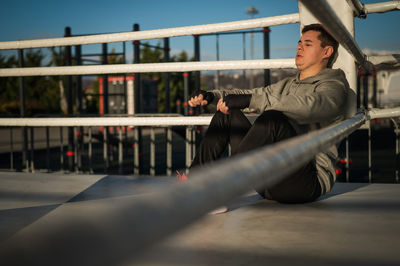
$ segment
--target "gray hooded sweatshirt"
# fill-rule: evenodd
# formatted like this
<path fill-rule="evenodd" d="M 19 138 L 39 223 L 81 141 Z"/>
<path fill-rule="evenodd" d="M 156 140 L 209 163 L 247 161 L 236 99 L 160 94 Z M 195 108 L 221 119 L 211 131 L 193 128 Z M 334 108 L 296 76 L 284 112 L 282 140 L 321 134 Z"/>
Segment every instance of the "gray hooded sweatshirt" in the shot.
<path fill-rule="evenodd" d="M 280 111 L 289 118 L 290 122 L 298 134 L 303 134 L 316 129 L 322 128 L 345 119 L 347 97 L 350 89 L 343 70 L 337 69 L 330 69 L 326 68 L 316 75 L 299 81 L 299 73 L 293 77 L 286 78 L 274 84 L 264 87 L 247 90 L 238 89 L 226 90 L 216 90 L 210 91 L 215 95 L 214 103 L 216 103 L 221 96 L 229 94 L 250 94 L 252 95 L 248 111 L 261 113 L 267 110 L 275 110 Z M 336 146 L 332 146 L 326 151 L 317 154 L 315 158 L 318 179 L 321 186 L 321 193 L 325 194 L 331 190 L 336 179 L 335 164 L 338 154 Z"/>

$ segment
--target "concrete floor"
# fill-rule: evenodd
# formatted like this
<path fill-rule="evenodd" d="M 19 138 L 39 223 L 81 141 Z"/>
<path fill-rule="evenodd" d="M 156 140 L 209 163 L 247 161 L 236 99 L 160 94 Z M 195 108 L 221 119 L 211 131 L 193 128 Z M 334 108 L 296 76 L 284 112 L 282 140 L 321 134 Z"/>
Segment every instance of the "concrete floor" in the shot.
<path fill-rule="evenodd" d="M 215 215 L 207 215 L 190 226 L 152 246 L 128 262 L 114 265 L 400 265 L 400 256 L 398 252 L 400 245 L 400 184 L 379 184 L 337 183 L 331 193 L 314 203 L 289 205 L 261 199 L 257 194 L 251 192 L 230 205 L 227 213 Z M 35 174 L 17 173 L 0 173 L 0 244 L 4 246 L 17 235 L 23 239 L 24 235 L 29 228 L 40 227 L 43 220 L 50 221 L 56 217 L 67 215 L 76 208 L 92 206 L 93 211 L 100 204 L 116 199 L 123 200 L 125 196 L 144 195 L 156 187 L 170 186 L 175 180 L 166 178 L 143 178 L 124 176 Z"/>

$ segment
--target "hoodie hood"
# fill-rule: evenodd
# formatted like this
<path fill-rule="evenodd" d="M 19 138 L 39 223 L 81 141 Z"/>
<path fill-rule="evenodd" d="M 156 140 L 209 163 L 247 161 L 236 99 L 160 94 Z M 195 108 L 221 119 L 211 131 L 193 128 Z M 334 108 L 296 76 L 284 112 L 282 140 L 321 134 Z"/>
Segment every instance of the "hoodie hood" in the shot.
<path fill-rule="evenodd" d="M 333 80 L 340 81 L 347 85 L 347 87 L 349 87 L 344 71 L 340 69 L 336 69 L 326 68 L 323 70 L 315 75 L 302 80 L 299 79 L 300 74 L 300 70 L 296 75 L 295 80 L 298 83 L 309 84 L 313 84 L 318 82 L 322 80 L 327 81 Z"/>

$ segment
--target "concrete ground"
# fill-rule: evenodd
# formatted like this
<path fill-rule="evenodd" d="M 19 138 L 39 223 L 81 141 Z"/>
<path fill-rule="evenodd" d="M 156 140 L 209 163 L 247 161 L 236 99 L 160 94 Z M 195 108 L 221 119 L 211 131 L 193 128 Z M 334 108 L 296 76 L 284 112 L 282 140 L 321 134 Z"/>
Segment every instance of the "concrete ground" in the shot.
<path fill-rule="evenodd" d="M 162 240 L 124 261 L 115 260 L 115 265 L 400 265 L 400 256 L 398 252 L 400 245 L 400 184 L 384 184 L 338 183 L 329 194 L 312 203 L 288 205 L 262 199 L 254 192 L 248 193 L 229 205 L 229 212 L 215 215 L 209 214 L 177 233 Z M 57 224 L 76 210 L 83 208 L 95 212 L 98 207 L 116 200 L 122 202 L 128 197 L 146 195 L 154 188 L 170 187 L 175 180 L 168 178 L 147 178 L 127 176 L 39 174 L 16 173 L 0 173 L 0 245 L 4 248 L 15 238 L 23 239 L 33 228 L 47 231 L 43 228 L 44 221 L 56 228 Z M 110 243 L 118 247 L 119 243 Z M 100 259 L 105 254 L 98 254 Z"/>

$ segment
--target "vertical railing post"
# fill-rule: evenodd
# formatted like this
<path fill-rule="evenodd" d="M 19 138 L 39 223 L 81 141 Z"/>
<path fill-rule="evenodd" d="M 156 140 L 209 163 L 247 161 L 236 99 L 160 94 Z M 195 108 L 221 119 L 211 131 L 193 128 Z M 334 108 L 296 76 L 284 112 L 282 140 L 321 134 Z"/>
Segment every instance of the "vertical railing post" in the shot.
<path fill-rule="evenodd" d="M 63 134 L 63 127 L 61 127 L 59 128 L 60 132 L 59 130 L 60 136 L 60 164 L 61 170 L 64 170 L 64 151 Z"/>
<path fill-rule="evenodd" d="M 194 35 L 194 61 L 200 61 L 200 35 Z M 195 86 L 194 90 L 197 90 L 201 88 L 201 76 L 200 71 L 195 71 L 194 74 L 195 82 Z"/>
<path fill-rule="evenodd" d="M 109 160 L 108 156 L 109 152 L 108 142 L 109 136 L 109 128 L 110 127 L 107 126 L 103 127 L 103 154 L 104 168 L 105 174 L 108 170 L 109 166 Z M 106 115 L 109 113 L 108 88 L 108 75 L 103 75 L 102 83 L 103 93 L 103 114 Z M 104 65 L 108 64 L 108 47 L 107 43 L 103 43 L 102 46 L 102 64 Z"/>
<path fill-rule="evenodd" d="M 219 35 L 217 32 L 216 37 L 216 60 L 219 61 L 220 59 L 220 55 L 219 50 L 220 52 L 219 45 Z M 220 72 L 218 69 L 216 75 L 216 83 L 215 85 L 216 89 L 219 89 L 220 85 Z"/>
<path fill-rule="evenodd" d="M 164 75 L 165 81 L 164 85 L 165 91 L 165 112 L 167 113 L 171 113 L 171 109 L 170 88 L 170 74 L 169 72 L 165 72 Z M 164 62 L 169 62 L 170 60 L 170 55 L 169 38 L 164 38 Z"/>
<path fill-rule="evenodd" d="M 185 140 L 185 151 L 186 149 L 185 156 L 185 163 L 186 173 L 188 173 L 191 163 L 192 159 L 191 158 L 191 132 L 190 132 L 191 130 L 189 126 L 186 127 Z"/>
<path fill-rule="evenodd" d="M 369 101 L 369 75 L 366 73 L 364 73 L 363 78 L 363 105 L 365 109 L 368 109 Z"/>
<path fill-rule="evenodd" d="M 190 167 L 195 154 L 195 132 L 194 127 L 190 126 L 187 126 L 186 129 L 186 137 L 185 141 L 186 147 L 186 161 L 185 159 L 186 165 L 186 173 L 188 173 Z"/>
<path fill-rule="evenodd" d="M 138 127 L 135 127 L 134 130 L 134 142 L 133 146 L 134 152 L 134 175 L 138 175 L 140 171 L 139 158 L 140 154 L 139 153 L 139 131 Z"/>
<path fill-rule="evenodd" d="M 50 172 L 50 140 L 49 127 L 47 127 L 45 128 L 46 136 L 46 163 L 47 171 Z"/>
<path fill-rule="evenodd" d="M 22 159 L 22 169 L 25 169 L 25 171 L 28 171 L 29 167 L 28 154 L 28 132 L 27 127 L 22 127 Z M 20 108 L 20 117 L 25 117 L 26 113 L 25 106 L 25 90 L 24 77 L 20 76 L 18 78 L 19 82 L 19 86 Z M 23 49 L 19 49 L 18 52 L 18 66 L 21 68 L 25 67 L 24 66 L 24 56 Z"/>
<path fill-rule="evenodd" d="M 76 151 L 78 152 L 74 155 L 77 157 L 77 166 L 78 170 L 82 170 L 82 160 L 84 141 L 84 133 L 83 135 L 84 128 L 82 127 L 78 127 L 78 138 Z M 76 100 L 75 102 L 78 116 L 81 116 L 83 111 L 82 106 L 82 94 L 83 96 L 82 89 L 82 76 L 77 74 L 76 79 Z M 82 65 L 81 46 L 82 45 L 78 45 L 76 46 L 75 47 L 75 57 L 76 65 Z"/>
<path fill-rule="evenodd" d="M 172 131 L 171 127 L 168 127 L 167 130 L 167 134 L 166 147 L 167 157 L 166 162 L 167 170 L 166 172 L 167 176 L 171 176 L 172 172 Z"/>
<path fill-rule="evenodd" d="M 357 72 L 356 89 L 356 104 L 358 110 L 361 106 L 361 79 L 362 73 L 360 68 L 358 68 Z"/>
<path fill-rule="evenodd" d="M 108 75 L 106 74 L 104 75 L 103 76 L 102 82 L 103 92 L 103 114 L 108 114 L 109 112 L 108 93 L 109 95 L 108 88 Z M 108 47 L 107 43 L 103 43 L 102 46 L 102 64 L 104 65 L 108 64 Z"/>
<path fill-rule="evenodd" d="M 194 61 L 198 62 L 199 60 L 200 62 L 200 35 L 194 35 Z M 200 71 L 196 71 L 192 73 L 194 73 L 195 83 L 193 90 L 199 90 L 201 87 L 201 75 Z M 199 112 L 201 112 L 202 106 L 194 108 L 189 108 L 189 111 L 188 111 L 190 115 L 195 115 Z"/>
<path fill-rule="evenodd" d="M 196 127 L 192 127 L 191 130 L 191 157 L 190 161 L 192 161 L 194 158 L 195 153 L 196 155 Z"/>
<path fill-rule="evenodd" d="M 103 132 L 103 153 L 104 169 L 104 173 L 107 173 L 109 167 L 108 152 L 108 132 L 107 128 L 109 127 L 104 127 Z"/>
<path fill-rule="evenodd" d="M 14 128 L 10 127 L 10 150 L 11 148 L 10 155 L 10 170 L 13 170 L 14 168 L 14 152 L 13 135 L 13 129 Z"/>
<path fill-rule="evenodd" d="M 124 113 L 128 114 L 128 100 L 127 83 L 127 73 L 123 73 L 123 79 L 124 97 L 124 102 L 125 104 Z M 126 44 L 127 43 L 123 42 L 123 54 L 122 63 L 125 64 L 126 64 Z"/>
<path fill-rule="evenodd" d="M 350 160 L 349 157 L 350 157 L 349 154 L 349 137 L 347 136 L 345 140 L 346 150 L 346 182 L 347 182 L 351 181 L 349 180 L 350 176 L 349 161 Z"/>
<path fill-rule="evenodd" d="M 241 59 L 246 60 L 246 33 L 242 33 L 242 46 L 243 52 L 242 56 L 243 58 Z M 246 70 L 243 70 L 242 74 L 243 76 L 243 87 L 244 89 L 248 89 L 248 84 L 246 78 Z"/>
<path fill-rule="evenodd" d="M 134 107 L 135 105 L 134 113 L 136 114 L 141 113 L 141 77 L 140 73 L 134 73 Z M 134 58 L 133 62 L 136 64 L 140 64 L 140 41 L 135 41 L 133 42 L 134 46 L 134 50 L 133 52 Z M 139 24 L 134 24 L 133 31 L 139 31 Z"/>
<path fill-rule="evenodd" d="M 142 99 L 141 86 L 141 77 L 140 73 L 134 73 L 134 113 L 135 115 L 142 112 L 141 99 Z M 138 127 L 135 130 L 136 135 L 137 139 L 137 144 L 135 150 L 137 153 L 137 158 L 135 154 L 135 159 L 137 159 L 137 174 L 141 173 L 142 171 L 143 164 L 142 157 L 138 155 L 143 154 L 142 149 L 143 149 L 142 132 L 142 128 Z M 133 43 L 134 45 L 134 62 L 135 64 L 139 64 L 141 60 L 140 59 L 140 41 L 135 40 Z M 133 29 L 133 31 L 139 31 L 140 29 L 139 24 L 134 24 Z"/>
<path fill-rule="evenodd" d="M 76 78 L 76 92 L 75 96 L 76 98 L 75 102 L 78 115 L 80 115 L 82 112 L 82 77 L 81 75 L 77 75 Z M 78 66 L 82 65 L 81 45 L 76 45 L 75 48 L 75 61 Z"/>
<path fill-rule="evenodd" d="M 75 157 L 73 144 L 74 140 L 73 127 L 68 127 L 68 149 L 67 153 L 68 161 L 68 169 L 71 173 L 74 169 L 74 157 Z M 72 76 L 68 75 L 66 78 L 66 82 L 67 106 L 68 111 L 67 109 L 68 116 L 72 116 L 73 114 L 73 104 L 72 81 Z M 65 48 L 66 50 L 65 66 L 72 66 L 72 53 L 71 46 L 66 46 Z M 65 33 L 64 37 L 71 37 L 71 30 L 70 26 L 65 28 Z"/>
<path fill-rule="evenodd" d="M 30 140 L 31 144 L 30 151 L 30 169 L 33 174 L 35 172 L 34 157 L 34 127 L 31 127 L 30 130 Z"/>
<path fill-rule="evenodd" d="M 151 176 L 155 176 L 155 162 L 156 164 L 155 155 L 155 132 L 154 127 L 151 127 L 150 132 L 150 174 Z"/>
<path fill-rule="evenodd" d="M 372 105 L 373 103 L 373 108 L 377 108 L 378 107 L 377 104 L 377 84 L 376 75 L 376 71 L 374 71 L 371 76 L 372 78 L 372 82 L 373 82 L 372 86 L 373 92 L 373 101 Z"/>
<path fill-rule="evenodd" d="M 74 169 L 75 173 L 78 173 L 80 169 L 78 166 L 78 145 L 79 147 L 78 139 L 78 127 L 73 126 L 74 136 L 74 155 L 75 153 L 74 160 Z"/>
<path fill-rule="evenodd" d="M 399 154 L 400 146 L 400 140 L 399 142 L 400 134 L 400 130 L 397 126 L 395 130 L 396 139 L 395 143 L 396 147 L 395 148 L 396 155 L 395 162 L 396 163 L 395 178 L 396 182 L 399 183 L 399 179 L 400 165 L 400 152 Z"/>
<path fill-rule="evenodd" d="M 118 155 L 119 171 L 118 169 L 119 174 L 123 174 L 123 127 L 121 126 L 117 128 L 119 128 L 118 137 Z"/>
<path fill-rule="evenodd" d="M 372 158 L 371 141 L 371 125 L 370 121 L 367 121 L 368 131 L 368 180 L 371 184 L 372 180 Z"/>
<path fill-rule="evenodd" d="M 264 39 L 264 59 L 270 59 L 270 31 L 269 27 L 264 27 L 263 31 Z M 265 69 L 264 72 L 264 86 L 270 85 L 270 71 L 269 69 Z"/>
<path fill-rule="evenodd" d="M 189 101 L 189 73 L 185 72 L 184 74 L 183 72 L 184 84 L 184 115 L 187 116 L 189 112 L 188 99 Z"/>
<path fill-rule="evenodd" d="M 89 167 L 89 171 L 92 175 L 93 172 L 92 161 L 93 148 L 92 150 L 92 127 L 89 127 L 88 130 L 88 153 Z"/>

